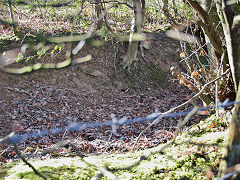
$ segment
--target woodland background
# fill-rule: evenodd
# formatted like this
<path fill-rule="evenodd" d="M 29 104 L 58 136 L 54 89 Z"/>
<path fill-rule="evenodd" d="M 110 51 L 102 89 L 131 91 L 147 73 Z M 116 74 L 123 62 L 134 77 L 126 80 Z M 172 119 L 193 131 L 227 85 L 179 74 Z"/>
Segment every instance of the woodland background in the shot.
<path fill-rule="evenodd" d="M 239 22 L 240 14 L 239 1 L 203 1 L 160 0 L 156 1 L 135 0 L 129 1 L 39 1 L 9 1 L 1 1 L 0 21 L 1 37 L 0 41 L 1 51 L 0 61 L 1 75 L 1 142 L 1 176 L 5 178 L 13 176 L 24 178 L 60 179 L 65 178 L 81 179 L 102 178 L 114 179 L 118 177 L 127 179 L 144 177 L 149 178 L 196 179 L 232 176 L 235 180 L 239 178 L 240 151 L 239 150 L 240 136 L 239 104 L 239 73 L 240 33 Z M 47 158 L 51 160 L 63 156 L 74 157 L 66 161 L 80 160 L 86 164 L 52 167 L 47 165 L 36 168 L 27 159 Z M 33 171 L 8 170 L 18 158 L 24 161 Z M 133 157 L 133 165 L 118 163 L 120 157 L 127 162 Z M 118 152 L 129 152 L 116 157 L 110 155 Z M 90 158 L 94 155 L 102 155 L 106 153 L 109 155 Z M 204 106 L 209 108 L 202 109 L 197 106 Z M 225 110 L 218 107 L 228 106 Z M 174 154 L 168 154 L 170 148 Z M 210 116 L 204 121 L 205 115 Z M 158 160 L 155 164 L 153 158 Z M 188 141 L 187 136 L 192 137 Z M 153 164 L 148 170 L 149 164 Z"/>

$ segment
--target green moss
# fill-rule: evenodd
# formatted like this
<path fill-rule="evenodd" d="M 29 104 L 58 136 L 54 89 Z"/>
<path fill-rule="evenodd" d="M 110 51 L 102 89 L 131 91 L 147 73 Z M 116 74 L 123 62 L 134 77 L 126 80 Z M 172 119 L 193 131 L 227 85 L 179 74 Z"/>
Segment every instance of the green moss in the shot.
<path fill-rule="evenodd" d="M 216 169 L 218 168 L 223 149 L 224 143 L 225 132 L 218 132 L 216 129 L 212 131 L 210 127 L 205 131 L 201 131 L 215 121 L 213 115 L 206 120 L 191 128 L 190 129 L 191 135 L 184 133 L 175 138 L 175 145 L 174 143 L 165 148 L 163 152 L 152 155 L 138 165 L 126 170 L 116 170 L 111 172 L 120 179 L 194 179 L 198 180 L 207 178 L 205 176 L 206 169 L 210 167 Z M 158 147 L 132 153 L 97 156 L 90 156 L 83 159 L 92 165 L 87 164 L 80 159 L 82 158 L 72 158 L 52 159 L 44 161 L 37 161 L 32 163 L 37 169 L 49 179 L 90 179 L 99 173 L 99 167 L 103 167 L 107 169 L 123 167 L 126 167 L 137 162 L 140 157 L 144 155 L 145 156 L 153 152 L 159 152 L 163 145 L 159 145 Z M 8 171 L 9 175 L 7 179 L 38 179 L 39 177 L 35 175 L 31 169 L 25 165 L 20 164 L 12 168 Z M 6 171 L 2 171 L 4 176 L 0 177 L 6 176 Z M 194 133 L 199 134 L 194 137 Z M 107 177 L 102 177 L 102 179 L 107 179 Z M 207 144 L 205 145 L 199 145 L 196 144 Z M 23 169 L 19 169 L 20 166 Z"/>
<path fill-rule="evenodd" d="M 7 176 L 7 170 L 5 169 L 0 169 L 0 179 L 5 179 L 3 178 Z"/>
<path fill-rule="evenodd" d="M 206 134 L 206 130 L 204 129 L 202 129 L 198 131 L 190 131 L 188 134 L 193 137 L 201 137 L 205 132 Z"/>
<path fill-rule="evenodd" d="M 70 167 L 65 165 L 56 168 L 48 166 L 45 166 L 38 168 L 38 171 L 48 179 L 50 180 L 67 179 L 90 179 L 95 175 L 94 171 L 90 168 L 80 168 L 72 166 L 70 166 Z M 37 180 L 41 180 L 42 178 L 37 175 L 32 171 L 29 171 L 25 172 L 19 173 L 18 172 L 17 177 L 21 179 L 32 180 L 32 179 Z"/>

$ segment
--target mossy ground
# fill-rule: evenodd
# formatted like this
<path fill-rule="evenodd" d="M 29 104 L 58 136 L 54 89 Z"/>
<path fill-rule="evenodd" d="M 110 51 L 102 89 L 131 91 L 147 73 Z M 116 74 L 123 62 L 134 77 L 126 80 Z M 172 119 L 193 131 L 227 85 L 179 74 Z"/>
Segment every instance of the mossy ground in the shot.
<path fill-rule="evenodd" d="M 224 138 L 226 135 L 226 131 L 222 129 L 227 125 L 227 118 L 225 117 L 217 118 L 214 114 L 207 119 L 192 127 L 188 131 L 183 133 L 172 140 L 175 143 L 166 142 L 170 144 L 160 153 L 156 153 L 166 144 L 163 144 L 155 148 L 132 153 L 95 156 L 86 157 L 82 160 L 80 157 L 70 158 L 69 157 L 56 159 L 40 160 L 31 161 L 32 165 L 36 168 L 49 179 L 90 179 L 100 174 L 101 168 L 115 169 L 128 166 L 138 161 L 141 156 L 147 156 L 148 158 L 136 166 L 127 170 L 116 170 L 111 172 L 120 179 L 206 179 L 205 174 L 207 169 L 210 168 L 214 173 L 218 168 L 224 145 Z M 1 178 L 10 179 L 40 179 L 30 168 L 20 161 L 16 166 L 9 165 L 2 167 L 1 174 Z M 101 179 L 108 179 L 105 175 Z M 7 166 L 13 166 L 7 170 Z"/>

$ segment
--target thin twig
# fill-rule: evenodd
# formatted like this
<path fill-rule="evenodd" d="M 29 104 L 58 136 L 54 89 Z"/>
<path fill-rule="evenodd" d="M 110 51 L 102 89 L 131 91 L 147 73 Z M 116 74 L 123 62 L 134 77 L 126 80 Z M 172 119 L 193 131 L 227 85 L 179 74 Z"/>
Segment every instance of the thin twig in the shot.
<path fill-rule="evenodd" d="M 179 121 L 177 127 L 178 125 L 178 133 L 179 133 L 181 128 L 185 126 L 185 125 L 193 115 L 197 112 L 199 108 L 196 106 L 195 106 L 191 112 L 186 115 L 188 116 L 185 117 L 183 121 Z"/>
<path fill-rule="evenodd" d="M 16 92 L 25 94 L 29 96 L 32 96 L 29 92 L 22 90 L 19 89 L 15 87 L 16 88 L 7 87 L 5 88 L 11 91 L 15 91 Z"/>
<path fill-rule="evenodd" d="M 15 151 L 19 158 L 21 158 L 25 164 L 26 164 L 31 168 L 33 168 L 31 169 L 35 172 L 34 173 L 41 177 L 45 180 L 47 180 L 47 178 L 38 171 L 37 171 L 35 167 L 24 158 L 19 151 L 18 147 L 16 143 L 14 143 L 14 147 Z"/>
<path fill-rule="evenodd" d="M 217 76 L 219 76 L 220 72 L 223 67 L 223 62 L 226 52 L 227 51 L 223 51 L 223 53 L 221 57 L 221 62 L 217 71 Z M 218 81 L 216 81 L 215 84 L 215 104 L 217 107 L 218 103 Z M 219 116 L 218 109 L 216 107 L 216 115 L 218 119 Z"/>
<path fill-rule="evenodd" d="M 197 54 L 197 52 L 203 49 L 203 48 L 206 44 L 207 43 L 204 44 L 198 48 L 198 49 L 193 51 L 190 55 L 179 61 L 182 62 L 189 59 L 189 58 L 195 54 Z"/>
<path fill-rule="evenodd" d="M 140 156 L 140 159 L 134 163 L 126 167 L 114 168 L 109 168 L 107 169 L 111 171 L 124 170 L 128 170 L 140 164 L 141 162 L 141 161 L 145 160 L 151 156 L 159 153 L 163 152 L 164 149 L 170 145 L 175 143 L 175 139 L 171 141 L 170 141 L 161 147 L 160 149 L 153 151 L 147 155 L 143 156 Z M 178 124 L 178 129 L 180 129 L 185 126 L 186 123 L 188 122 L 192 115 L 193 115 L 197 112 L 199 108 L 197 107 L 196 107 L 190 112 L 189 112 L 182 122 Z M 180 132 L 181 131 L 177 131 L 177 136 Z"/>
<path fill-rule="evenodd" d="M 160 121 L 162 118 L 168 114 L 169 114 L 178 109 L 190 103 L 192 100 L 201 95 L 201 94 L 207 86 L 213 83 L 221 78 L 225 75 L 231 70 L 229 69 L 227 69 L 222 75 L 218 77 L 204 85 L 202 89 L 200 91 L 187 101 L 178 106 L 175 107 L 163 113 L 161 113 L 160 117 L 159 117 L 155 120 L 145 129 L 141 132 L 137 138 L 136 142 L 135 142 L 133 147 L 132 150 L 133 151 L 135 147 L 143 133 L 144 133 L 156 123 Z"/>

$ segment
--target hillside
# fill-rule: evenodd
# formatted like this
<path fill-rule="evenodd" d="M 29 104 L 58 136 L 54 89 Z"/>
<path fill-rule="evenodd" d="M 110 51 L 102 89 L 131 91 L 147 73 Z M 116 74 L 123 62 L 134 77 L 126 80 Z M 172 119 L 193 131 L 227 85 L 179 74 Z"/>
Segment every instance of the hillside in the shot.
<path fill-rule="evenodd" d="M 146 57 L 148 57 L 149 61 L 140 59 L 137 67 L 130 71 L 122 69 L 120 65 L 116 63 L 124 53 L 124 45 L 115 46 L 119 50 L 115 52 L 110 42 L 106 42 L 105 46 L 100 47 L 96 47 L 86 44 L 78 55 L 72 58 L 78 58 L 90 54 L 94 57 L 88 62 L 67 67 L 63 69 L 55 70 L 41 70 L 21 75 L 14 75 L 1 72 L 2 81 L 0 83 L 0 93 L 2 112 L 1 130 L 0 131 L 2 137 L 13 131 L 20 134 L 33 132 L 46 129 L 51 129 L 60 127 L 64 127 L 74 122 L 103 122 L 111 119 L 111 114 L 114 114 L 117 118 L 121 118 L 125 116 L 128 118 L 144 117 L 156 111 L 163 112 L 169 110 L 170 108 L 180 104 L 190 98 L 190 93 L 188 89 L 179 85 L 177 81 L 173 81 L 169 70 L 172 65 L 177 65 L 177 54 L 178 42 L 172 40 L 168 38 L 157 39 L 152 42 L 153 50 L 145 50 Z M 141 123 L 135 123 L 119 129 L 118 135 L 111 135 L 111 128 L 105 127 L 87 129 L 81 132 L 62 133 L 41 138 L 30 138 L 21 149 L 32 148 L 47 148 L 58 141 L 70 139 L 79 149 L 88 153 L 119 152 L 126 152 L 130 150 L 134 142 L 135 137 L 148 125 L 148 121 Z M 157 124 L 146 133 L 148 141 L 148 147 L 143 143 L 138 144 L 140 149 L 150 147 L 154 147 L 170 138 L 174 137 L 174 132 L 176 128 L 177 118 L 164 119 L 162 123 Z M 64 51 L 54 58 L 47 56 L 40 61 L 45 62 L 55 62 L 63 61 L 64 57 Z M 26 66 L 26 63 L 16 63 L 17 67 Z M 166 131 L 165 135 L 161 135 L 162 130 Z M 93 148 L 89 149 L 91 143 Z M 4 152 L 6 157 L 8 152 Z M 153 51 L 158 53 L 156 56 Z"/>

